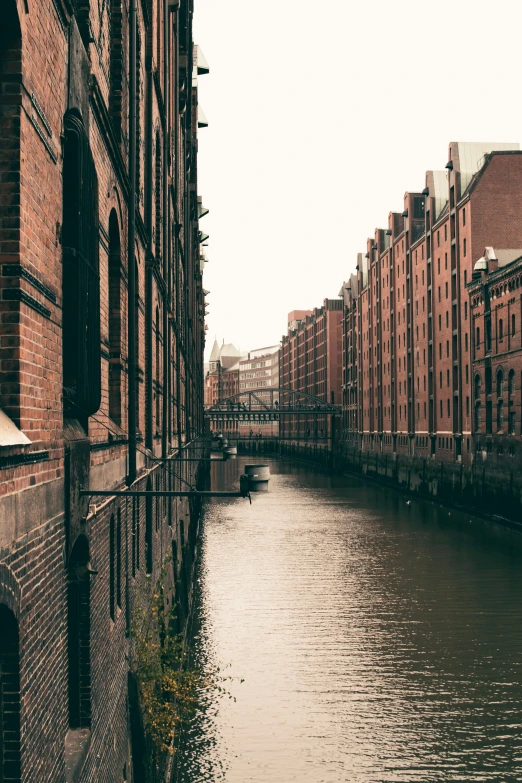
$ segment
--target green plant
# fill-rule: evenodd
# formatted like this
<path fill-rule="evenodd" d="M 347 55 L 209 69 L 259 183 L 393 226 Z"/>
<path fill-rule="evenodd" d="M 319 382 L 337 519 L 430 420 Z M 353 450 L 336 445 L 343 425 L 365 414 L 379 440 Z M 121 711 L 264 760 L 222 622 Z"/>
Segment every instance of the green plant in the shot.
<path fill-rule="evenodd" d="M 133 646 L 133 667 L 139 684 L 140 698 L 145 730 L 156 751 L 171 754 L 175 752 L 174 738 L 178 727 L 193 716 L 203 694 L 212 691 L 232 697 L 223 685 L 230 678 L 222 676 L 219 668 L 212 669 L 205 666 L 205 673 L 187 663 L 183 635 L 175 632 L 176 622 L 175 609 L 165 608 L 165 586 L 167 561 L 155 586 L 148 582 L 138 608 L 134 610 L 131 631 Z"/>

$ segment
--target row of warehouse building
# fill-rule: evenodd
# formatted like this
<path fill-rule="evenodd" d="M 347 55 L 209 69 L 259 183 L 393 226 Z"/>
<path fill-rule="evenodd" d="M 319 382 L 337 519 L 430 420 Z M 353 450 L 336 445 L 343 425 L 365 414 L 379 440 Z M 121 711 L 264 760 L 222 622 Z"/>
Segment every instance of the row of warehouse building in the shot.
<path fill-rule="evenodd" d="M 389 213 L 387 227 L 376 229 L 357 258 L 356 270 L 342 286 L 339 300 L 327 300 L 313 311 L 296 311 L 289 316 L 289 327 L 280 347 L 280 387 L 296 389 L 342 406 L 342 425 L 336 424 L 336 440 L 364 451 L 375 451 L 468 463 L 475 460 L 522 458 L 522 287 L 522 154 L 518 144 L 451 143 L 445 171 L 427 171 L 424 189 L 404 195 L 404 211 Z M 304 417 L 285 418 L 282 437 L 317 437 L 317 420 L 311 427 Z"/>

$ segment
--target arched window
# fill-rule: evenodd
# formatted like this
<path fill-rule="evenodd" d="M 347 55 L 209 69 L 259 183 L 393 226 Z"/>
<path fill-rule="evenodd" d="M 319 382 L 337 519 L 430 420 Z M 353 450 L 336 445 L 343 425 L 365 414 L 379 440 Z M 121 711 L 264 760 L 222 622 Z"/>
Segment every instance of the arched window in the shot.
<path fill-rule="evenodd" d="M 499 327 L 499 340 L 503 340 L 504 335 L 503 324 L 503 319 L 499 319 L 499 323 L 498 321 Z"/>
<path fill-rule="evenodd" d="M 156 263 L 160 263 L 161 257 L 162 222 L 161 197 L 162 166 L 161 145 L 160 133 L 157 131 L 155 145 L 155 257 Z"/>
<path fill-rule="evenodd" d="M 503 395 L 503 373 L 502 369 L 497 370 L 496 381 L 496 392 L 498 397 L 502 397 Z"/>
<path fill-rule="evenodd" d="M 109 364 L 109 416 L 116 423 L 121 426 L 122 380 L 121 332 L 122 323 L 121 314 L 121 254 L 120 233 L 116 211 L 112 209 L 109 219 L 109 245 L 108 326 L 109 350 L 110 355 Z"/>
<path fill-rule="evenodd" d="M 86 427 L 87 417 L 98 411 L 101 401 L 100 305 L 98 201 L 98 184 L 94 162 L 82 121 L 78 114 L 68 111 L 64 120 L 63 199 L 63 223 L 62 227 L 63 269 L 62 283 L 63 309 L 62 323 L 63 335 L 63 382 L 64 414 L 81 419 Z"/>
<path fill-rule="evenodd" d="M 91 720 L 90 636 L 90 579 L 89 546 L 86 536 L 79 536 L 75 543 L 69 560 L 68 579 L 68 673 L 69 695 L 69 724 L 71 729 L 89 728 Z"/>
<path fill-rule="evenodd" d="M 115 524 L 114 515 L 111 514 L 109 528 L 109 596 L 110 616 L 113 621 L 115 620 L 115 583 L 116 579 L 115 574 L 116 545 Z"/>
<path fill-rule="evenodd" d="M 480 399 L 481 389 L 481 378 L 479 374 L 478 373 L 475 377 L 474 382 L 474 389 L 475 401 L 479 400 Z"/>
<path fill-rule="evenodd" d="M 0 603 L 0 757 L 0 781 L 7 783 L 16 783 L 21 781 L 20 744 L 20 677 L 19 636 L 18 623 L 12 611 L 4 605 Z"/>
<path fill-rule="evenodd" d="M 510 396 L 514 395 L 515 391 L 515 372 L 512 368 L 509 373 L 508 378 L 508 392 L 509 396 Z"/>
<path fill-rule="evenodd" d="M 148 495 L 146 498 L 146 525 L 145 538 L 146 572 L 151 575 L 153 568 L 153 515 L 152 496 Z M 152 481 L 149 475 L 147 480 L 146 489 L 147 492 L 153 492 L 153 486 Z"/>

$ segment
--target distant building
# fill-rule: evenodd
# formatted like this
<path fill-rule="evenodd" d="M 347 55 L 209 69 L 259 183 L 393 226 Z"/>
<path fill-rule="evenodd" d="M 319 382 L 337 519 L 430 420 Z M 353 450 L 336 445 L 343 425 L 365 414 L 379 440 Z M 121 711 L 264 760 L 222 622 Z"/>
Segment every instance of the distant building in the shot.
<path fill-rule="evenodd" d="M 468 463 L 474 458 L 473 436 L 478 435 L 478 450 L 494 450 L 492 435 L 503 433 L 504 444 L 513 425 L 520 436 L 520 365 L 513 351 L 520 351 L 519 275 L 510 276 L 522 248 L 522 154 L 517 144 L 450 143 L 445 171 L 427 171 L 423 191 L 405 193 L 403 212 L 389 212 L 387 228 L 377 228 L 357 260 L 357 275 L 343 286 L 343 402 L 344 440 L 361 450 Z M 500 367 L 503 382 L 498 384 L 501 394 L 495 394 L 496 373 Z M 519 445 L 509 443 L 513 456 Z M 492 344 L 484 347 L 485 334 Z"/>
<path fill-rule="evenodd" d="M 471 324 L 473 402 L 473 428 L 475 454 L 483 459 L 493 460 L 498 464 L 513 464 L 513 457 L 517 457 L 516 464 L 520 464 L 522 453 L 520 438 L 522 431 L 522 342 L 520 289 L 522 285 L 522 250 L 504 250 L 486 247 L 484 254 L 474 265 L 472 280 L 468 286 Z"/>
<path fill-rule="evenodd" d="M 211 407 L 219 402 L 235 395 L 239 392 L 239 362 L 242 357 L 237 348 L 232 344 L 222 343 L 221 348 L 215 339 L 209 362 L 209 370 L 205 377 L 204 400 L 206 409 Z M 230 422 L 224 422 L 222 429 L 228 432 L 237 431 L 237 425 Z"/>
<path fill-rule="evenodd" d="M 288 333 L 282 339 L 279 358 L 280 387 L 306 393 L 329 403 L 341 404 L 342 323 L 343 311 L 343 300 L 325 299 L 322 307 L 309 311 L 292 311 L 288 317 Z M 326 441 L 331 434 L 331 417 L 318 415 L 310 416 L 285 416 L 280 423 L 280 434 L 283 438 L 317 441 Z"/>
<path fill-rule="evenodd" d="M 279 387 L 279 344 L 250 351 L 247 356 L 239 361 L 239 388 L 241 392 L 255 391 L 257 400 L 265 401 L 267 406 L 271 408 L 273 394 L 268 391 Z M 240 431 L 243 435 L 245 429 L 254 434 L 264 436 L 277 435 L 279 430 L 278 422 L 270 419 L 269 414 L 262 414 L 267 418 L 254 421 L 246 421 L 240 422 Z"/>

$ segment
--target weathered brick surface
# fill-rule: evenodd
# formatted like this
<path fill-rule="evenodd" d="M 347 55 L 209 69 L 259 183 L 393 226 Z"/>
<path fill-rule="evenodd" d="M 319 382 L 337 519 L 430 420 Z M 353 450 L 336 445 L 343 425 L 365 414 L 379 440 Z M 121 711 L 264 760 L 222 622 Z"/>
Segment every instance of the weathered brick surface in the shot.
<path fill-rule="evenodd" d="M 89 630 L 89 675 L 81 680 L 82 701 L 87 693 L 90 738 L 74 779 L 82 782 L 132 780 L 128 717 L 129 619 L 137 602 L 144 601 L 165 560 L 176 551 L 178 573 L 189 573 L 199 509 L 184 499 L 152 503 L 152 575 L 146 575 L 146 501 L 92 499 L 95 510 L 77 496 L 80 480 L 94 489 L 126 488 L 128 455 L 128 318 L 137 313 L 137 489 L 145 489 L 150 474 L 153 487 L 186 488 L 177 477 L 166 479 L 161 457 L 202 432 L 203 295 L 200 271 L 197 216 L 191 206 L 197 193 L 197 87 L 192 83 L 191 3 L 182 0 L 176 25 L 158 15 L 159 3 L 138 2 L 136 232 L 137 299 L 128 308 L 129 144 L 129 4 L 113 0 L 106 3 L 6 0 L 0 37 L 0 407 L 30 440 L 28 445 L 0 446 L 0 601 L 19 623 L 21 781 L 65 781 L 70 736 L 68 595 L 72 556 L 80 539 L 88 541 L 89 563 L 96 574 L 89 577 Z M 97 177 L 99 233 L 101 406 L 89 419 L 63 421 L 62 312 L 70 292 L 62 288 L 63 224 L 64 117 L 71 109 L 81 115 Z M 111 619 L 111 516 L 121 524 L 120 602 Z M 195 484 L 197 462 L 168 468 Z M 168 100 L 163 65 L 179 58 L 185 76 L 170 71 Z M 165 138 L 176 144 L 176 158 L 164 159 Z M 173 578 L 167 581 L 166 600 L 173 604 Z M 168 200 L 164 189 L 171 181 L 176 186 Z M 191 107 L 186 114 L 174 112 L 180 104 Z M 171 373 L 165 385 L 165 353 Z M 163 52 L 165 23 L 169 53 Z M 119 235 L 119 258 L 115 256 L 115 235 Z"/>

